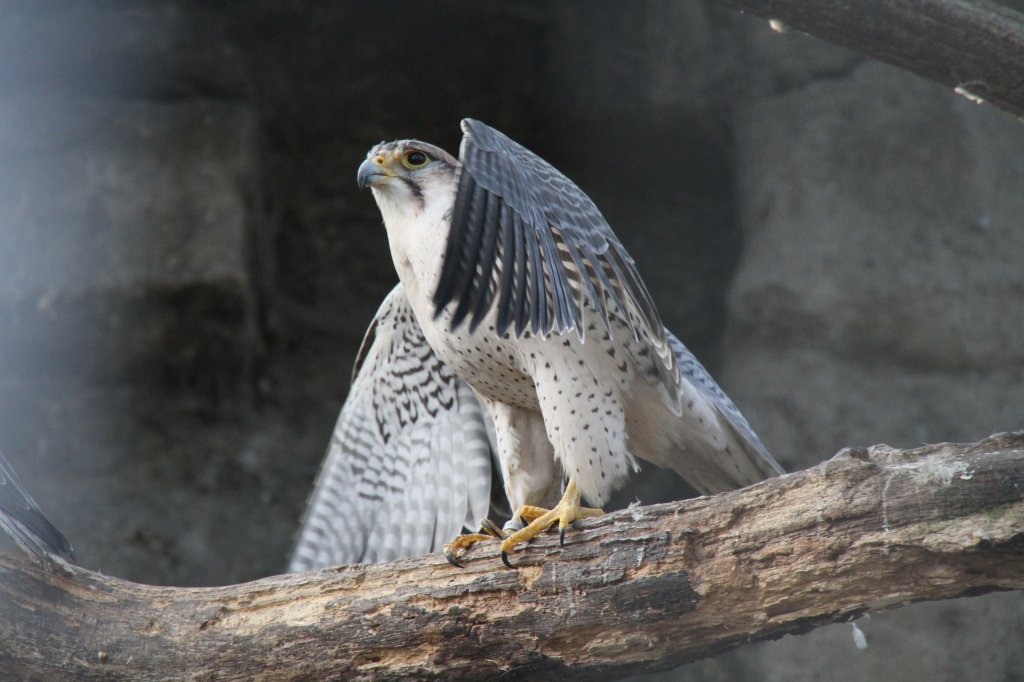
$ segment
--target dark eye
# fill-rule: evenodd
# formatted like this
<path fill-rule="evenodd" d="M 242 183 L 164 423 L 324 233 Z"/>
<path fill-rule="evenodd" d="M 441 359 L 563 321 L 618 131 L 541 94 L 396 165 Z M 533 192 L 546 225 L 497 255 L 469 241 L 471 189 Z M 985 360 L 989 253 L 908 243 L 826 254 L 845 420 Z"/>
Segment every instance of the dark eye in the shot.
<path fill-rule="evenodd" d="M 405 157 L 403 159 L 403 164 L 408 168 L 412 169 L 419 168 L 426 165 L 429 161 L 429 157 L 425 152 L 414 150 L 406 153 Z"/>

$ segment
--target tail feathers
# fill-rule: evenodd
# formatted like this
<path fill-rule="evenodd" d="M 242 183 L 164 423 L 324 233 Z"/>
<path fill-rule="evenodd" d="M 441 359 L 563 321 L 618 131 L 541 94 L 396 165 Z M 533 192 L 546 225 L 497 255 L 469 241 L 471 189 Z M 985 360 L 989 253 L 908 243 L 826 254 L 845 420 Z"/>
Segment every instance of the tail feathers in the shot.
<path fill-rule="evenodd" d="M 743 487 L 785 472 L 761 441 L 740 411 L 703 366 L 675 336 L 666 331 L 668 340 L 675 353 L 681 377 L 680 389 L 688 396 L 684 401 L 692 414 L 685 415 L 675 436 L 677 443 L 690 456 L 675 460 L 673 467 L 676 471 L 702 493 L 708 494 Z"/>
<path fill-rule="evenodd" d="M 734 414 L 720 408 L 718 410 L 729 444 L 727 462 L 722 465 L 728 470 L 730 464 L 733 471 L 735 487 L 743 487 L 771 477 L 784 474 L 785 470 L 778 463 L 738 412 Z M 742 422 L 737 423 L 737 415 Z"/>

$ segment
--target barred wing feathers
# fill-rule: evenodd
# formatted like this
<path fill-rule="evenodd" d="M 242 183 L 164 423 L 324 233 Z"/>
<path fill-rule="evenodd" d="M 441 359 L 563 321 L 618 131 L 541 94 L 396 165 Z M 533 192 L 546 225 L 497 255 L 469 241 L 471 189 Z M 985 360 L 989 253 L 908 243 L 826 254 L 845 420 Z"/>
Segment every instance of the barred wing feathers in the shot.
<path fill-rule="evenodd" d="M 609 326 L 614 315 L 655 352 L 660 361 L 656 368 L 670 399 L 678 393 L 679 375 L 660 317 L 632 259 L 592 200 L 575 184 L 547 162 L 498 131 L 472 119 L 464 119 L 457 188 L 442 271 L 433 300 L 437 315 L 454 300 L 453 327 L 468 319 L 471 331 L 496 307 L 496 334 L 503 335 L 511 327 L 517 337 L 574 331 L 583 339 L 586 327 L 583 316 L 589 307 Z"/>
<path fill-rule="evenodd" d="M 288 567 L 295 572 L 334 564 L 383 562 L 436 551 L 465 527 L 472 527 L 487 514 L 491 487 L 491 451 L 482 409 L 471 390 L 433 354 L 414 317 L 401 284 L 386 297 L 367 333 L 354 374 L 352 386 L 338 419 Z"/>

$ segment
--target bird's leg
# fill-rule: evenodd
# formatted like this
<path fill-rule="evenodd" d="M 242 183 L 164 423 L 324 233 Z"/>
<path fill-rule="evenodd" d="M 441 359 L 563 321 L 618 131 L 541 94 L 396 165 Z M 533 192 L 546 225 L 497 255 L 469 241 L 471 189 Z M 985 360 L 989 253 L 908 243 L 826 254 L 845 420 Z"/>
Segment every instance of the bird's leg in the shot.
<path fill-rule="evenodd" d="M 524 504 L 519 508 L 517 512 L 512 518 L 522 520 L 522 525 L 528 524 L 548 513 L 550 510 L 540 507 Z M 506 529 L 509 527 L 506 524 Z"/>
<path fill-rule="evenodd" d="M 507 555 L 520 543 L 529 541 L 550 527 L 557 520 L 559 524 L 560 545 L 564 546 L 565 529 L 574 521 L 599 515 L 604 512 L 600 509 L 581 507 L 581 493 L 580 493 L 574 479 L 570 477 L 565 491 L 561 499 L 555 507 L 548 511 L 536 507 L 522 506 L 517 515 L 531 522 L 525 527 L 502 540 L 501 547 L 502 560 L 508 567 L 513 568 Z"/>
<path fill-rule="evenodd" d="M 463 565 L 458 561 L 471 546 L 481 541 L 505 539 L 506 534 L 496 524 L 488 519 L 482 519 L 481 524 L 481 532 L 461 535 L 454 538 L 443 546 L 443 551 L 446 559 L 453 565 L 462 569 Z"/>

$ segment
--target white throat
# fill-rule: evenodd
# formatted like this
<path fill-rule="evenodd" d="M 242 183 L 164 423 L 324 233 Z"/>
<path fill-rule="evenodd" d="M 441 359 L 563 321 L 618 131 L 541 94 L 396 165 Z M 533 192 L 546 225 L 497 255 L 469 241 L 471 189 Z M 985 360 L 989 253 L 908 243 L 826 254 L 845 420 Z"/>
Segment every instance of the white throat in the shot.
<path fill-rule="evenodd" d="M 380 209 L 387 232 L 393 260 L 398 275 L 406 289 L 414 309 L 428 303 L 440 276 L 443 257 L 449 231 L 449 223 L 454 200 L 454 187 L 450 185 L 438 187 L 439 183 L 430 183 L 424 191 L 422 203 L 413 198 L 405 188 L 400 186 L 386 186 L 382 188 L 372 188 L 373 195 Z"/>

